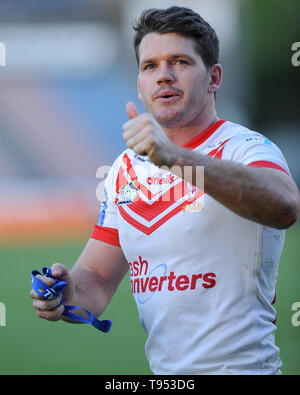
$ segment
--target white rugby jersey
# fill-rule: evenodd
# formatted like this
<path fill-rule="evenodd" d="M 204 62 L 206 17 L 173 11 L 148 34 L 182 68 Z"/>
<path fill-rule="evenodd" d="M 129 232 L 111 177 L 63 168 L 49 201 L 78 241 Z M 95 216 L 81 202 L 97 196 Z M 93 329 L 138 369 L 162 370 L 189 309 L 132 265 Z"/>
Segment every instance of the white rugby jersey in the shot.
<path fill-rule="evenodd" d="M 201 190 L 189 185 L 180 178 L 157 167 L 147 158 L 127 149 L 115 161 L 105 181 L 106 199 L 102 204 L 98 223 L 90 237 L 121 247 L 129 264 L 132 292 L 136 302 L 142 326 L 147 333 L 146 354 L 151 370 L 156 374 L 280 374 L 279 350 L 274 340 L 276 313 L 274 306 L 278 266 L 284 241 L 284 231 L 271 228 L 242 218 L 223 206 Z M 289 174 L 287 163 L 278 147 L 262 135 L 232 122 L 220 120 L 182 147 L 217 158 L 231 160 L 248 166 L 271 167 Z"/>

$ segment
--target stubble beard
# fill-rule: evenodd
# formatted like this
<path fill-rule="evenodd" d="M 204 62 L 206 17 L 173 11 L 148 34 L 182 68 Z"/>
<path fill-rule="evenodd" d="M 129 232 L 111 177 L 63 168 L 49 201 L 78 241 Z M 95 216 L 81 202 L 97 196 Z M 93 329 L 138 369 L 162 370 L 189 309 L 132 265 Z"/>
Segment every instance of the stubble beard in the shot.
<path fill-rule="evenodd" d="M 197 125 L 197 122 L 201 115 L 203 111 L 205 105 L 203 98 L 198 98 L 198 100 L 194 98 L 184 105 L 184 108 L 178 109 L 172 108 L 173 105 L 163 104 L 164 108 L 160 109 L 156 109 L 145 103 L 145 108 L 146 106 L 148 112 L 150 112 L 162 128 L 171 129 L 177 129 Z M 194 108 L 196 111 L 189 111 L 190 108 Z"/>
<path fill-rule="evenodd" d="M 169 129 L 174 128 L 179 126 L 185 118 L 186 116 L 185 111 L 180 111 L 169 108 L 170 109 L 166 108 L 161 111 L 156 111 L 154 110 L 152 114 L 157 121 L 163 128 L 167 128 Z"/>

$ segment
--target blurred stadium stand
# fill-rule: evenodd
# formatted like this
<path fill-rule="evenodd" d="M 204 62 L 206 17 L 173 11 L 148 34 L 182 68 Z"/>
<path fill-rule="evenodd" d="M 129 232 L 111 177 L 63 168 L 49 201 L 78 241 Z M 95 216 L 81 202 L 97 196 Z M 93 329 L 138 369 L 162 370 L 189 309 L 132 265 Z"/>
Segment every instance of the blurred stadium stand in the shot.
<path fill-rule="evenodd" d="M 7 66 L 0 69 L 0 242 L 38 241 L 48 238 L 60 240 L 70 237 L 86 238 L 97 219 L 99 203 L 96 198 L 96 188 L 100 181 L 96 179 L 96 170 L 102 165 L 111 165 L 116 156 L 125 148 L 121 135 L 121 124 L 126 121 L 125 103 L 133 99 L 141 112 L 143 108 L 137 98 L 136 87 L 137 68 L 131 43 L 133 34 L 131 27 L 134 20 L 144 8 L 161 7 L 177 4 L 189 6 L 202 14 L 215 28 L 221 40 L 221 59 L 225 72 L 223 87 L 218 96 L 219 116 L 258 129 L 279 144 L 287 158 L 294 176 L 300 186 L 299 159 L 293 141 L 297 127 L 286 129 L 283 137 L 280 126 L 275 130 L 274 126 L 256 123 L 252 108 L 256 91 L 253 87 L 253 65 L 246 62 L 245 35 L 241 34 L 240 2 L 236 0 L 191 1 L 127 0 L 1 0 L 0 5 L 0 41 L 6 44 Z"/>

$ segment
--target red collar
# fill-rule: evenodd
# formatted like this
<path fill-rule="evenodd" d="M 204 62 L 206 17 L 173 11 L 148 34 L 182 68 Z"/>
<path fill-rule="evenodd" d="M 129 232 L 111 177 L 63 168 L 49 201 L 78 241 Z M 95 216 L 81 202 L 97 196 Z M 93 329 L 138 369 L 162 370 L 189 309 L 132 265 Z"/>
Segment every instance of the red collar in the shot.
<path fill-rule="evenodd" d="M 203 131 L 197 136 L 192 139 L 186 143 L 182 145 L 182 148 L 191 149 L 193 149 L 204 143 L 222 124 L 226 122 L 226 120 L 218 120 L 206 129 Z"/>

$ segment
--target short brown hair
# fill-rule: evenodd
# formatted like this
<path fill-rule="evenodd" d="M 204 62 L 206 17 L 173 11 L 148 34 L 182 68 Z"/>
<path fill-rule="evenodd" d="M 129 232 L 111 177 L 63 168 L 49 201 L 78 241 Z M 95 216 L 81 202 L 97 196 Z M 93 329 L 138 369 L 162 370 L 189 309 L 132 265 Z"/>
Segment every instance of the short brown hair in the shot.
<path fill-rule="evenodd" d="M 219 53 L 219 40 L 213 28 L 198 14 L 192 10 L 184 7 L 173 6 L 166 9 L 148 9 L 143 12 L 137 22 L 132 26 L 135 31 L 134 42 L 134 47 L 137 61 L 139 65 L 139 50 L 140 44 L 144 36 L 149 33 L 154 32 L 161 34 L 168 33 L 177 33 L 194 40 L 197 53 L 201 56 L 203 61 L 207 68 L 217 63 L 218 63 Z"/>

